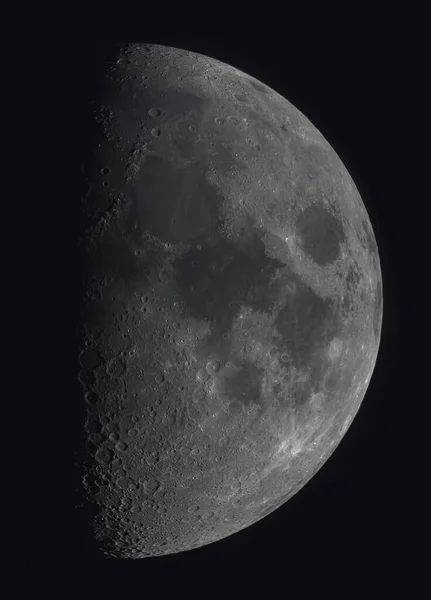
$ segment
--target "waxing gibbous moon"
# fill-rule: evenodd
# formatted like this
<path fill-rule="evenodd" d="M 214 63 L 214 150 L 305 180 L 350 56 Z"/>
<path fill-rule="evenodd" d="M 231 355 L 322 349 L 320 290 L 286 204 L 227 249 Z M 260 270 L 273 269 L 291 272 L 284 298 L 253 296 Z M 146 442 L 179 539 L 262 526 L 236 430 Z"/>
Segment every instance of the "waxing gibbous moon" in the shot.
<path fill-rule="evenodd" d="M 372 375 L 379 346 L 382 320 L 382 279 L 375 236 L 360 194 L 337 153 L 303 114 L 268 86 L 231 66 L 193 52 L 155 45 L 132 44 L 124 47 L 101 75 L 101 94 L 94 106 L 94 134 L 85 171 L 89 189 L 82 199 L 83 230 L 78 245 L 85 264 L 85 285 L 79 335 L 80 379 L 85 410 L 86 448 L 82 463 L 82 483 L 96 541 L 106 555 L 122 558 L 142 558 L 184 551 L 214 542 L 248 527 L 282 505 L 308 482 L 334 451 L 358 411 Z"/>

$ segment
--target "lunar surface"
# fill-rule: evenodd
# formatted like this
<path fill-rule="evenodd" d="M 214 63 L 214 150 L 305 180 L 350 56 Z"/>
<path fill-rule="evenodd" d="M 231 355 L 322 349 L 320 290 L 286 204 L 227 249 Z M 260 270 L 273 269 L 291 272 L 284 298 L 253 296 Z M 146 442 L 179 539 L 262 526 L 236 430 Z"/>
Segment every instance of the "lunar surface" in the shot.
<path fill-rule="evenodd" d="M 103 74 L 101 100 L 93 105 L 95 128 L 90 161 L 84 167 L 89 189 L 82 199 L 83 228 L 78 245 L 85 264 L 85 286 L 79 335 L 80 379 L 85 410 L 85 450 L 81 464 L 85 505 L 92 506 L 91 528 L 103 554 L 120 558 L 142 558 L 181 552 L 209 544 L 246 528 L 282 505 L 308 482 L 336 448 L 357 413 L 372 375 L 379 346 L 382 318 L 382 283 L 377 245 L 370 221 L 356 186 L 334 149 L 299 110 L 269 87 L 233 67 L 195 53 L 161 46 L 135 44 L 124 47 Z"/>

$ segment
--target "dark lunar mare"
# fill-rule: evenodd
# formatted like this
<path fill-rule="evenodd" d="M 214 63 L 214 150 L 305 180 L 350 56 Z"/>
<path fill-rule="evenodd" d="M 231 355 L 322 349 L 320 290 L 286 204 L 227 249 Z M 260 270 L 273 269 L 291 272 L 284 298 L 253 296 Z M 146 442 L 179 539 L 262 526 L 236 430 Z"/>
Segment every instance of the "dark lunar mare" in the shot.
<path fill-rule="evenodd" d="M 238 314 L 241 305 L 249 306 L 254 310 L 268 311 L 276 297 L 277 290 L 269 283 L 276 268 L 284 266 L 281 262 L 267 256 L 263 243 L 256 232 L 252 232 L 250 241 L 245 250 L 236 244 L 222 239 L 214 246 L 203 241 L 201 250 L 191 249 L 180 258 L 173 261 L 175 273 L 175 281 L 185 302 L 187 314 L 199 320 L 209 320 L 214 326 L 219 336 L 230 331 L 234 319 Z"/>

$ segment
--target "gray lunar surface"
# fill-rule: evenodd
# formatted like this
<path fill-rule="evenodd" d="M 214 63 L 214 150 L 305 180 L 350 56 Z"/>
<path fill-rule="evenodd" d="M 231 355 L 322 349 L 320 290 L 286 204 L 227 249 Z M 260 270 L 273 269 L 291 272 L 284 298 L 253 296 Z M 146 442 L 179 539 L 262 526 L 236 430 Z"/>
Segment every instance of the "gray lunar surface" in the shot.
<path fill-rule="evenodd" d="M 336 448 L 360 407 L 374 369 L 382 324 L 382 280 L 375 236 L 360 194 L 336 152 L 303 114 L 271 88 L 235 68 L 203 55 L 164 46 L 132 44 L 123 48 L 104 74 L 103 100 L 94 109 L 97 131 L 92 148 L 92 165 L 87 174 L 89 188 L 81 203 L 85 226 L 79 246 L 85 261 L 86 284 L 80 331 L 80 379 L 86 406 L 86 451 L 83 466 L 83 488 L 94 511 L 91 526 L 104 554 L 121 558 L 141 558 L 176 553 L 208 544 L 246 528 L 282 505 L 308 482 Z"/>

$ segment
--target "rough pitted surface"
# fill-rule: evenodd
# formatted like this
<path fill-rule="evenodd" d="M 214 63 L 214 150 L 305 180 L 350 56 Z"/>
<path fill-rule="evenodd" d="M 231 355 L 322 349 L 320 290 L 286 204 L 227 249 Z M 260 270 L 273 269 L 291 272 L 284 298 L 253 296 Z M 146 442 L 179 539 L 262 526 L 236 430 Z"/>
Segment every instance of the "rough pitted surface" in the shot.
<path fill-rule="evenodd" d="M 86 262 L 86 288 L 79 341 L 80 379 L 87 408 L 85 427 L 87 442 L 82 478 L 88 502 L 94 507 L 94 534 L 107 556 L 139 558 L 183 551 L 213 542 L 242 529 L 276 509 L 306 484 L 332 453 L 352 421 L 366 392 L 378 351 L 382 318 L 382 286 L 377 246 L 369 219 L 356 187 L 336 153 L 302 113 L 270 88 L 232 67 L 198 54 L 159 46 L 132 45 L 122 50 L 106 71 L 103 102 L 94 108 L 98 127 L 91 164 L 85 166 L 90 189 L 82 201 L 85 226 L 79 245 Z"/>

